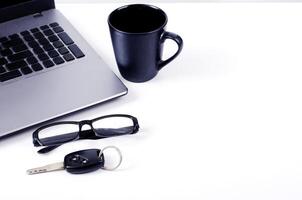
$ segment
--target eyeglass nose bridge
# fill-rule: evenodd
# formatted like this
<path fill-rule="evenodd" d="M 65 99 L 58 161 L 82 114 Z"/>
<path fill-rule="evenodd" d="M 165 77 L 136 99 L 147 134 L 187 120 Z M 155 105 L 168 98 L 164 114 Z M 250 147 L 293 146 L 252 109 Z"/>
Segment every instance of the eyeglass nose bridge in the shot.
<path fill-rule="evenodd" d="M 92 127 L 92 121 L 90 120 L 82 120 L 84 121 L 80 121 L 79 123 L 81 127 L 85 125 L 88 125 Z"/>
<path fill-rule="evenodd" d="M 80 128 L 79 139 L 92 139 L 96 137 L 94 131 L 93 132 L 92 121 L 90 120 L 84 120 L 79 122 Z M 87 130 L 83 131 L 82 128 L 85 124 L 86 125 L 90 126 L 90 130 Z"/>

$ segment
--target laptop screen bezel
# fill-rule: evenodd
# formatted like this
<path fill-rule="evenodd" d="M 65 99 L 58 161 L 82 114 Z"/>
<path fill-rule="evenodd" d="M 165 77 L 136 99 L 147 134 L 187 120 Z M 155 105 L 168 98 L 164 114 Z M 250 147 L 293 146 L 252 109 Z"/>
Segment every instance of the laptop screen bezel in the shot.
<path fill-rule="evenodd" d="M 54 0 L 30 0 L 30 1 L 18 4 L 12 6 L 1 8 L 0 9 L 0 23 L 17 18 L 24 16 L 41 12 L 45 10 L 51 9 L 55 8 L 55 4 Z"/>

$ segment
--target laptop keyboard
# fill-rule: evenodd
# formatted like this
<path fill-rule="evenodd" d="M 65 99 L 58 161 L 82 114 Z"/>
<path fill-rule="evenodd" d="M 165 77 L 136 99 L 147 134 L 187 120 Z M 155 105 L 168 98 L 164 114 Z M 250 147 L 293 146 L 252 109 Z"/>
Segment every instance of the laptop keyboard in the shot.
<path fill-rule="evenodd" d="M 0 37 L 0 83 L 14 79 L 23 76 L 27 75 L 68 62 L 71 62 L 77 59 L 83 58 L 85 55 L 59 24 L 55 22 L 50 24 L 24 31 L 5 37 Z"/>

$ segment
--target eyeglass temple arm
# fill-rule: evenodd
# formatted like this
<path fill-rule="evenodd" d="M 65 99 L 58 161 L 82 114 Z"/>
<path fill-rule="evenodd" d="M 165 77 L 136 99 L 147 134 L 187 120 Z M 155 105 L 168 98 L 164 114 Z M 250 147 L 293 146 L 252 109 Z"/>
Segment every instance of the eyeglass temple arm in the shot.
<path fill-rule="evenodd" d="M 48 146 L 43 148 L 38 151 L 36 151 L 40 154 L 44 154 L 49 152 L 59 147 L 60 145 L 61 147 L 61 144 L 59 145 Z"/>

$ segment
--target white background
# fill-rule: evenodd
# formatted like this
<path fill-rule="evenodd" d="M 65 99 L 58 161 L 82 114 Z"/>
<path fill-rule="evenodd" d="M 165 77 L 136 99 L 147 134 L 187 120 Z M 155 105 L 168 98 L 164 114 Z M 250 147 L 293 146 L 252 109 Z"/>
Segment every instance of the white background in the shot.
<path fill-rule="evenodd" d="M 301 2 L 302 0 L 55 0 L 56 2 L 61 3 L 104 3 L 102 2 L 109 3 L 151 3 L 168 2 L 172 3 L 179 2 Z"/>
<path fill-rule="evenodd" d="M 48 155 L 38 155 L 32 144 L 31 137 L 32 130 L 0 142 L 1 171 L 0 199 L 43 199 L 48 200 L 61 199 L 88 200 L 105 199 L 147 199 L 242 200 L 302 200 L 302 124 L 302 97 L 301 93 L 302 81 L 302 25 L 302 4 L 236 3 L 227 4 L 205 3 L 203 4 L 154 4 L 166 10 L 169 18 L 168 30 L 175 32 L 182 36 L 185 43 L 184 49 L 180 57 L 161 71 L 157 77 L 149 82 L 141 84 L 130 83 L 122 79 L 130 90 L 128 95 L 116 100 L 68 117 L 64 120 L 82 120 L 113 113 L 128 113 L 138 117 L 142 128 L 137 135 L 94 141 L 83 141 L 66 144 Z M 124 161 L 120 169 L 114 172 L 99 171 L 89 174 L 77 176 L 69 174 L 63 171 L 31 176 L 26 175 L 25 169 L 63 160 L 64 154 L 84 148 L 104 147 L 108 145 L 117 145 L 124 153 Z M 123 4 L 70 5 L 65 4 L 57 6 L 84 36 L 115 72 L 119 75 L 115 62 L 106 21 L 108 13 Z M 175 47 L 172 42 L 167 44 L 165 54 L 171 54 Z"/>

